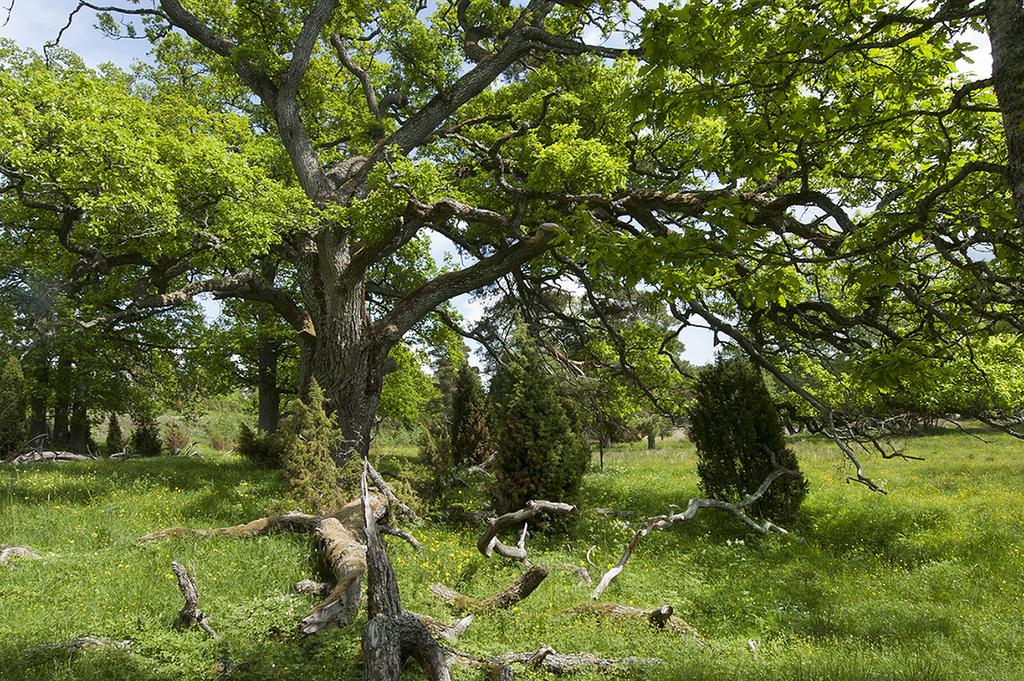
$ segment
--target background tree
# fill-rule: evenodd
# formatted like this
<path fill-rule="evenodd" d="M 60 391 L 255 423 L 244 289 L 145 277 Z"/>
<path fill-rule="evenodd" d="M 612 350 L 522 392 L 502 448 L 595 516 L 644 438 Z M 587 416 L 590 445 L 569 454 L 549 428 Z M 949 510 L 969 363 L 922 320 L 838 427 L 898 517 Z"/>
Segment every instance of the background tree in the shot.
<path fill-rule="evenodd" d="M 0 459 L 19 453 L 26 443 L 26 419 L 27 403 L 26 384 L 20 364 L 16 358 L 10 355 L 0 356 L 0 393 L 4 395 L 0 408 Z"/>
<path fill-rule="evenodd" d="M 493 448 L 488 420 L 488 407 L 478 371 L 467 361 L 459 365 L 452 404 L 451 431 L 451 445 L 454 462 L 457 466 L 481 463 L 493 453 Z"/>

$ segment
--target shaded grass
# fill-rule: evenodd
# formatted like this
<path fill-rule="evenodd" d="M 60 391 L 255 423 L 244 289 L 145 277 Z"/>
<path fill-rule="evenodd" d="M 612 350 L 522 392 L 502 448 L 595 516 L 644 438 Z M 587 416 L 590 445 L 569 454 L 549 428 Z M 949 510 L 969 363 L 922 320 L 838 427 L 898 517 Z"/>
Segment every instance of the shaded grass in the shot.
<path fill-rule="evenodd" d="M 987 445 L 963 433 L 947 432 L 907 439 L 907 451 L 927 457 L 925 462 L 872 461 L 870 474 L 891 491 L 886 497 L 846 483 L 833 447 L 817 438 L 799 438 L 794 442 L 812 489 L 790 536 L 754 537 L 728 517 L 708 513 L 691 524 L 646 537 L 624 573 L 609 587 L 604 599 L 648 608 L 669 602 L 708 639 L 705 646 L 631 622 L 610 621 L 564 613 L 590 593 L 563 566 L 580 563 L 591 545 L 601 570 L 614 562 L 642 516 L 664 512 L 697 494 L 693 452 L 684 441 L 664 441 L 654 453 L 635 445 L 617 447 L 606 454 L 606 466 L 589 474 L 582 493 L 582 508 L 609 507 L 638 511 L 634 519 L 617 519 L 584 512 L 570 536 L 539 536 L 531 546 L 531 557 L 552 567 L 552 575 L 516 610 L 479 617 L 458 646 L 479 654 L 535 649 L 541 642 L 563 652 L 590 651 L 609 656 L 650 655 L 666 660 L 662 668 L 617 673 L 618 679 L 1022 679 L 1024 583 L 1024 473 L 1019 442 L 986 431 Z M 0 679 L 214 679 L 213 665 L 223 657 L 252 667 L 231 677 L 258 679 L 357 679 L 360 624 L 302 639 L 294 628 L 314 599 L 291 594 L 291 586 L 319 569 L 308 537 L 283 535 L 254 539 L 178 539 L 139 545 L 134 537 L 172 524 L 208 527 L 243 521 L 292 507 L 280 478 L 229 455 L 200 459 L 169 459 L 0 469 L 0 544 L 30 544 L 45 553 L 45 559 L 0 567 Z M 420 555 L 401 542 L 388 542 L 406 608 L 452 620 L 452 614 L 430 594 L 429 585 L 438 580 L 473 596 L 486 596 L 510 582 L 520 568 L 501 559 L 485 560 L 475 552 L 476 529 L 429 519 L 413 529 L 426 548 Z M 195 575 L 205 609 L 224 638 L 210 642 L 199 632 L 176 632 L 169 627 L 182 603 L 168 565 L 181 560 Z M 28 653 L 33 645 L 88 634 L 135 641 L 132 653 L 93 651 L 73 660 Z M 477 508 L 485 501 L 479 490 L 458 490 L 448 502 Z M 413 470 L 411 448 L 398 448 L 401 467 Z M 460 672 L 457 678 L 480 678 L 476 673 Z"/>

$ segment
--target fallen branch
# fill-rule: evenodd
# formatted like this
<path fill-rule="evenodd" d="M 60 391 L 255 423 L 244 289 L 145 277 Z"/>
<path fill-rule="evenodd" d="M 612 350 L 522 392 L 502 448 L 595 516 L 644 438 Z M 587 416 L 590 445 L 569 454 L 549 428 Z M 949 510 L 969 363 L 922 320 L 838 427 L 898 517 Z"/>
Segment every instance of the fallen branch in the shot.
<path fill-rule="evenodd" d="M 199 596 L 194 581 L 185 568 L 179 562 L 172 562 L 171 566 L 177 578 L 178 585 L 185 600 L 185 604 L 179 614 L 175 623 L 174 627 L 187 629 L 197 625 L 213 639 L 220 638 L 208 623 L 206 614 L 198 608 Z"/>
<path fill-rule="evenodd" d="M 19 559 L 33 560 L 34 559 L 40 559 L 41 555 L 32 548 L 28 546 L 8 546 L 0 545 L 0 564 L 4 564 L 12 560 Z"/>
<path fill-rule="evenodd" d="M 510 665 L 521 665 L 527 668 L 534 668 L 557 674 L 566 674 L 584 671 L 599 671 L 606 672 L 619 667 L 643 667 L 660 665 L 663 661 L 657 658 L 632 657 L 612 658 L 603 658 L 589 653 L 561 654 L 548 647 L 542 646 L 535 652 L 512 653 L 486 658 L 455 652 L 450 653 L 450 662 L 492 670 L 493 678 L 502 679 L 512 679 Z"/>
<path fill-rule="evenodd" d="M 492 521 L 478 540 L 477 548 L 484 556 L 489 558 L 496 552 L 500 555 L 520 560 L 525 560 L 527 556 L 525 549 L 525 541 L 521 539 L 519 547 L 510 547 L 501 543 L 496 536 L 498 532 L 507 527 L 521 525 L 532 519 L 543 512 L 554 513 L 562 513 L 573 512 L 578 509 L 574 506 L 569 504 L 539 500 L 530 500 L 523 509 L 505 514 Z"/>
<path fill-rule="evenodd" d="M 409 612 L 412 616 L 422 623 L 429 630 L 432 635 L 443 638 L 451 642 L 456 641 L 461 634 L 465 632 L 472 623 L 474 619 L 474 615 L 468 615 L 454 624 L 450 625 L 441 620 L 428 615 Z"/>
<path fill-rule="evenodd" d="M 610 603 L 583 603 L 569 608 L 566 612 L 584 615 L 629 619 L 640 619 L 645 620 L 653 626 L 657 628 L 692 637 L 699 640 L 704 640 L 698 631 L 682 619 L 674 614 L 674 608 L 670 605 L 664 605 L 652 610 L 644 610 L 640 608 L 625 605 Z"/>
<path fill-rule="evenodd" d="M 400 511 L 412 522 L 417 522 L 417 517 L 416 513 L 399 499 L 377 470 L 368 461 L 364 461 L 368 475 L 374 484 L 385 497 L 390 507 L 396 508 Z"/>
<path fill-rule="evenodd" d="M 497 453 L 493 452 L 483 461 L 481 463 L 470 466 L 464 472 L 465 475 L 480 475 L 488 473 L 488 469 L 496 462 Z"/>
<path fill-rule="evenodd" d="M 85 651 L 103 648 L 110 648 L 124 650 L 131 650 L 132 640 L 114 640 L 90 636 L 84 636 L 77 638 L 57 643 L 45 643 L 35 646 L 32 650 L 50 653 L 60 652 L 75 656 Z"/>
<path fill-rule="evenodd" d="M 265 535 L 283 531 L 294 532 L 313 532 L 323 518 L 331 517 L 336 519 L 344 525 L 353 528 L 361 529 L 361 502 L 357 499 L 348 503 L 336 512 L 323 516 L 310 515 L 297 511 L 261 518 L 238 525 L 209 529 L 197 529 L 182 527 L 169 528 L 150 533 L 136 539 L 141 542 L 171 537 L 208 537 L 225 536 L 243 538 Z M 387 509 L 376 495 L 371 495 L 376 512 L 382 514 Z"/>
<path fill-rule="evenodd" d="M 588 570 L 584 567 L 569 563 L 565 563 L 563 567 L 574 574 L 581 583 L 587 585 L 592 585 L 593 581 Z"/>
<path fill-rule="evenodd" d="M 16 465 L 42 463 L 50 463 L 83 461 L 98 461 L 97 457 L 69 452 L 63 451 L 44 451 L 30 451 L 15 458 L 7 462 Z"/>
<path fill-rule="evenodd" d="M 358 611 L 362 584 L 362 577 L 366 569 L 365 546 L 352 527 L 345 526 L 337 518 L 329 517 L 320 521 L 315 532 L 315 542 L 326 565 L 335 578 L 335 583 L 322 602 L 312 609 L 300 622 L 300 630 L 307 635 L 315 633 L 328 626 L 345 626 L 351 623 Z"/>
<path fill-rule="evenodd" d="M 385 526 L 378 528 L 381 533 L 397 537 L 402 539 L 408 543 L 418 552 L 423 552 L 422 544 L 411 534 L 405 531 L 396 528 Z"/>
<path fill-rule="evenodd" d="M 301 594 L 309 593 L 314 594 L 323 599 L 327 597 L 333 590 L 333 585 L 326 582 L 319 582 L 309 579 L 298 582 L 294 587 L 294 592 Z"/>
<path fill-rule="evenodd" d="M 483 612 L 495 609 L 510 608 L 526 598 L 533 592 L 548 575 L 548 568 L 543 565 L 533 565 L 510 585 L 501 591 L 483 600 L 476 599 L 462 594 L 442 584 L 434 584 L 431 588 L 432 592 L 450 604 L 456 611 L 475 612 Z"/>
<path fill-rule="evenodd" d="M 604 574 L 590 596 L 592 600 L 597 600 L 615 577 L 621 573 L 640 540 L 652 532 L 690 521 L 704 508 L 713 508 L 731 513 L 751 528 L 764 535 L 770 532 L 787 533 L 785 529 L 767 520 L 759 523 L 746 514 L 745 509 L 761 498 L 774 481 L 784 476 L 800 477 L 800 473 L 784 468 L 776 468 L 761 484 L 756 491 L 738 502 L 727 502 L 715 499 L 691 499 L 686 509 L 678 514 L 654 516 L 648 519 L 643 527 L 635 532 L 618 562 Z"/>

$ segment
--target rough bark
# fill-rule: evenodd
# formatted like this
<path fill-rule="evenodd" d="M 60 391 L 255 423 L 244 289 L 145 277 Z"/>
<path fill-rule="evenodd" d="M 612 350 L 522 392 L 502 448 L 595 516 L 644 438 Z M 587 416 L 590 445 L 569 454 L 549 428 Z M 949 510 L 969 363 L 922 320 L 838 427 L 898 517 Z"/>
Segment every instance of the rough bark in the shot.
<path fill-rule="evenodd" d="M 454 610 L 462 612 L 486 612 L 494 609 L 511 608 L 529 596 L 543 581 L 547 577 L 549 572 L 547 567 L 543 565 L 534 565 L 521 575 L 509 586 L 486 599 L 480 600 L 462 594 L 442 584 L 434 584 L 431 588 L 432 592 L 450 604 Z"/>
<path fill-rule="evenodd" d="M 1017 228 L 1024 229 L 1024 8 L 1019 0 L 986 0 L 986 18 L 992 55 L 992 82 L 1001 112 L 1008 153 L 1007 169 L 1010 182 Z"/>
<path fill-rule="evenodd" d="M 411 614 L 402 611 L 397 580 L 377 529 L 377 522 L 368 493 L 369 466 L 365 459 L 361 481 L 361 499 L 363 504 L 366 541 L 367 587 L 367 609 L 368 619 L 363 635 L 364 679 L 368 681 L 400 681 L 403 662 L 411 656 L 418 660 L 431 681 L 451 681 L 447 658 L 448 652 L 437 643 L 424 624 Z"/>
<path fill-rule="evenodd" d="M 568 609 L 568 612 L 579 614 L 622 619 L 634 619 L 645 620 L 655 627 L 697 639 L 703 639 L 698 631 L 682 619 L 674 614 L 674 609 L 669 605 L 664 605 L 651 610 L 647 610 L 625 605 L 610 603 L 582 603 Z"/>
<path fill-rule="evenodd" d="M 216 639 L 220 637 L 209 624 L 206 614 L 199 607 L 199 594 L 194 581 L 186 569 L 179 562 L 172 562 L 171 567 L 177 579 L 178 585 L 184 599 L 185 603 L 174 624 L 175 628 L 187 629 L 198 625 L 211 638 Z"/>
<path fill-rule="evenodd" d="M 281 396 L 278 384 L 278 364 L 280 352 L 280 343 L 277 339 L 263 340 L 259 348 L 257 369 L 258 393 L 258 429 L 266 433 L 276 432 L 280 419 L 280 406 Z"/>
<path fill-rule="evenodd" d="M 337 518 L 327 517 L 318 523 L 315 533 L 315 541 L 324 562 L 336 580 L 334 586 L 321 603 L 312 609 L 300 623 L 300 630 L 307 635 L 315 633 L 329 626 L 346 626 L 352 622 L 358 611 L 362 585 L 362 577 L 366 569 L 365 547 L 355 527 L 346 527 Z"/>
<path fill-rule="evenodd" d="M 647 442 L 647 450 L 656 450 L 656 435 L 653 431 L 646 434 Z"/>

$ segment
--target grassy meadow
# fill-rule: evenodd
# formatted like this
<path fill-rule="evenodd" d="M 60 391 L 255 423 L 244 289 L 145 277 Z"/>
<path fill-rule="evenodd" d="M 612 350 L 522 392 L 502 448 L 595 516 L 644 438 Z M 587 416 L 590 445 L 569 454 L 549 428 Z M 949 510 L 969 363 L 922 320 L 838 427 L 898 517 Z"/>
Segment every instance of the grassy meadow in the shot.
<path fill-rule="evenodd" d="M 534 650 L 542 643 L 560 651 L 662 657 L 661 667 L 615 672 L 621 679 L 1024 679 L 1024 446 L 1004 435 L 979 431 L 989 443 L 957 431 L 905 439 L 905 449 L 926 461 L 870 460 L 868 472 L 891 492 L 884 496 L 844 482 L 845 471 L 832 444 L 812 437 L 794 440 L 812 489 L 789 536 L 755 537 L 732 518 L 708 512 L 693 523 L 649 536 L 602 599 L 646 608 L 668 603 L 706 638 L 702 643 L 635 622 L 585 617 L 564 612 L 590 594 L 565 565 L 582 565 L 588 548 L 595 545 L 593 577 L 616 560 L 639 519 L 684 503 L 697 492 L 693 452 L 685 441 L 662 441 L 654 453 L 639 444 L 613 448 L 585 480 L 580 521 L 569 536 L 539 536 L 530 547 L 532 561 L 547 563 L 552 573 L 536 592 L 513 610 L 479 616 L 455 647 L 479 654 Z M 213 527 L 292 508 L 283 479 L 231 455 L 209 453 L 204 458 L 0 467 L 0 544 L 33 546 L 44 558 L 0 565 L 0 679 L 27 679 L 358 679 L 361 623 L 305 638 L 296 633 L 296 624 L 316 597 L 291 593 L 295 581 L 316 576 L 319 564 L 309 536 L 283 535 L 252 539 L 171 539 L 138 545 L 134 537 L 171 525 Z M 428 589 L 437 580 L 472 596 L 486 596 L 510 582 L 522 569 L 504 558 L 485 559 L 475 551 L 478 528 L 436 521 L 427 507 L 427 519 L 409 529 L 424 543 L 421 555 L 399 540 L 387 539 L 406 608 L 454 621 L 455 617 Z M 183 561 L 196 579 L 202 606 L 223 638 L 209 641 L 200 630 L 181 632 L 170 627 L 182 603 L 169 563 Z M 86 635 L 133 640 L 132 651 L 93 651 L 72 658 L 33 651 L 33 646 Z M 422 475 L 411 448 L 395 448 L 380 465 Z M 480 491 L 462 490 L 448 503 L 481 508 Z M 586 512 L 599 506 L 637 511 L 634 518 L 615 518 Z M 225 657 L 244 667 L 224 674 L 217 665 Z M 456 670 L 456 679 L 482 678 L 479 671 Z"/>

